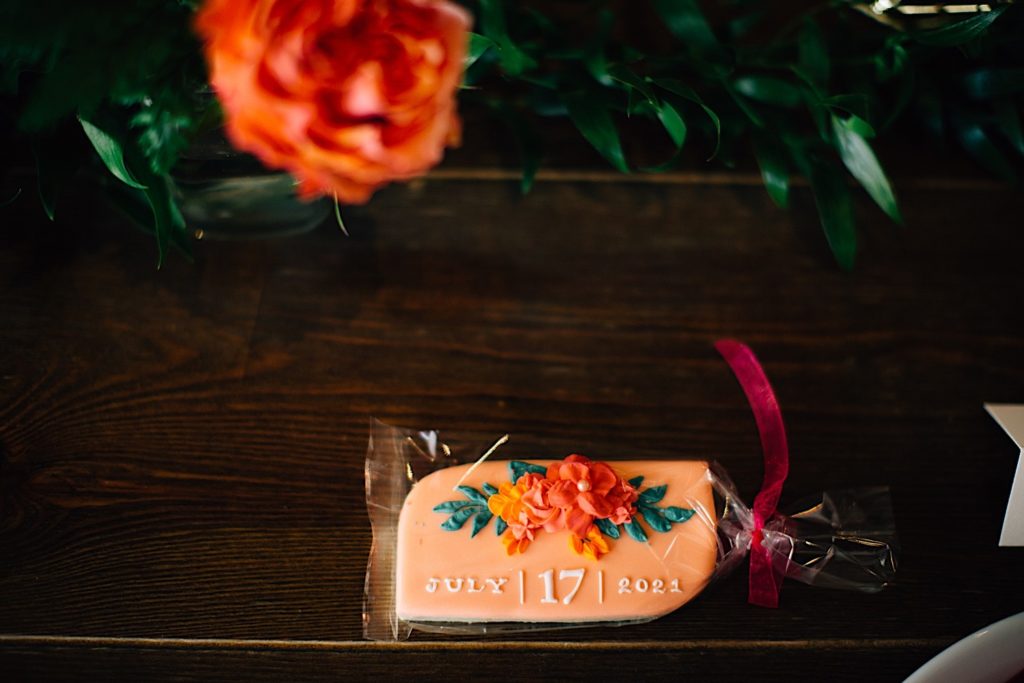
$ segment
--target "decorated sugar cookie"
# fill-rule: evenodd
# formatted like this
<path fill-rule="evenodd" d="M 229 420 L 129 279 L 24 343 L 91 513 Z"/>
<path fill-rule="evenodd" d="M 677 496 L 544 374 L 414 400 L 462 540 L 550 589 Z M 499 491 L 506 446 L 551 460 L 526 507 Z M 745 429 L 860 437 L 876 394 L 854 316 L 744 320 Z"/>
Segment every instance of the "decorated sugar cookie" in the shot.
<path fill-rule="evenodd" d="M 398 617 L 412 621 L 500 621 L 567 622 L 616 621 L 658 617 L 690 601 L 707 584 L 717 560 L 716 524 L 710 476 L 706 462 L 627 461 L 608 464 L 574 454 L 561 461 L 486 462 L 471 470 L 469 465 L 438 470 L 417 483 L 403 505 L 398 526 L 396 605 Z"/>
<path fill-rule="evenodd" d="M 373 532 L 364 603 L 364 635 L 369 639 L 396 640 L 408 637 L 413 629 L 466 634 L 505 632 L 587 624 L 619 624 L 643 622 L 662 617 L 692 600 L 715 578 L 734 570 L 749 554 L 749 603 L 777 608 L 783 578 L 791 578 L 813 585 L 869 592 L 879 591 L 894 579 L 897 543 L 888 491 L 883 486 L 821 493 L 785 515 L 776 510 L 789 466 L 788 448 L 779 405 L 760 365 L 748 347 L 726 339 L 715 345 L 736 375 L 752 409 L 761 438 L 765 471 L 762 486 L 749 507 L 743 502 L 719 464 L 685 459 L 596 461 L 577 454 L 558 460 L 489 460 L 507 436 L 482 453 L 471 444 L 449 445 L 434 431 L 405 430 L 374 421 L 366 463 L 367 508 Z"/>

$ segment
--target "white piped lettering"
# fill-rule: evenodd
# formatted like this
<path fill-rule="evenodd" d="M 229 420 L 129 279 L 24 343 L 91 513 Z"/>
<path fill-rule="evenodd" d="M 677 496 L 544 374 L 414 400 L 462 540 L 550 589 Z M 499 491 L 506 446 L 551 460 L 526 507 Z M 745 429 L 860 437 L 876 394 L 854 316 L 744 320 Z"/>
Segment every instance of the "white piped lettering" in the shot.
<path fill-rule="evenodd" d="M 496 578 L 487 578 L 485 581 L 493 587 L 492 594 L 499 594 L 503 593 L 503 587 L 506 582 L 507 584 L 508 578 L 504 577 L 500 577 Z"/>

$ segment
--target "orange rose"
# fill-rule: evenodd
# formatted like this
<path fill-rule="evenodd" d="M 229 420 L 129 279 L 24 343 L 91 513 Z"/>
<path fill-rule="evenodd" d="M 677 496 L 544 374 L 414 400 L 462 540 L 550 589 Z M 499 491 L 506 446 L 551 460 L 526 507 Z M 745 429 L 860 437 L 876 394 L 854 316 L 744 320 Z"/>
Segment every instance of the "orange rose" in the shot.
<path fill-rule="evenodd" d="M 267 165 L 288 170 L 297 178 L 302 196 L 333 194 L 346 203 L 364 203 L 375 190 L 391 181 L 418 177 L 440 161 L 446 145 L 458 143 L 460 127 L 454 99 L 461 77 L 470 19 L 463 9 L 445 0 L 207 0 L 197 16 L 196 30 L 205 39 L 210 78 L 225 111 L 227 135 L 237 148 L 253 153 Z"/>

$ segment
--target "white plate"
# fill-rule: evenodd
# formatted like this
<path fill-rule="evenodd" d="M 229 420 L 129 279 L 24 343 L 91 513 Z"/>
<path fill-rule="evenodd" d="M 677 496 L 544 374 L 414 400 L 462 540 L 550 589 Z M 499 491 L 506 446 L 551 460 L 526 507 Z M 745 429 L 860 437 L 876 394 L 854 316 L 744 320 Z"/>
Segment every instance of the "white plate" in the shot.
<path fill-rule="evenodd" d="M 930 660 L 907 679 L 904 683 L 1005 683 L 1024 670 L 1024 611 L 990 625 L 953 644 Z"/>

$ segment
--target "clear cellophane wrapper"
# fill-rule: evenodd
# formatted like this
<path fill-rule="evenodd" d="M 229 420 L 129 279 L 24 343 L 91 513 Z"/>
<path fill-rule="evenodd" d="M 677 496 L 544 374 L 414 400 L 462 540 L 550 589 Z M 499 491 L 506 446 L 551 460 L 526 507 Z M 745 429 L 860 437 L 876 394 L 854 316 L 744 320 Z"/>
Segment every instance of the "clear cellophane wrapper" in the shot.
<path fill-rule="evenodd" d="M 687 524 L 701 524 L 712 544 L 713 566 L 693 588 L 696 594 L 740 565 L 749 552 L 753 538 L 759 535 L 776 573 L 815 586 L 873 593 L 893 582 L 898 548 L 888 488 L 870 487 L 825 492 L 786 507 L 767 521 L 759 534 L 755 534 L 754 517 L 720 464 L 711 461 L 700 476 L 706 477 L 712 494 L 709 498 L 683 501 L 694 511 Z M 601 625 L 614 626 L 650 621 L 662 615 L 578 621 L 452 621 L 400 618 L 396 606 L 396 580 L 400 515 L 411 490 L 426 476 L 444 469 L 477 462 L 493 445 L 485 439 L 463 438 L 430 430 L 401 429 L 372 419 L 365 471 L 367 506 L 373 537 L 366 574 L 363 617 L 365 638 L 373 640 L 404 640 L 415 630 L 437 633 L 467 634 L 508 633 Z M 537 454 L 536 460 L 559 460 L 568 454 Z M 499 461 L 507 457 L 500 449 L 489 458 Z M 672 559 L 667 553 L 660 561 L 671 570 Z M 608 459 L 607 464 L 616 469 L 616 461 Z"/>

